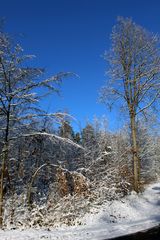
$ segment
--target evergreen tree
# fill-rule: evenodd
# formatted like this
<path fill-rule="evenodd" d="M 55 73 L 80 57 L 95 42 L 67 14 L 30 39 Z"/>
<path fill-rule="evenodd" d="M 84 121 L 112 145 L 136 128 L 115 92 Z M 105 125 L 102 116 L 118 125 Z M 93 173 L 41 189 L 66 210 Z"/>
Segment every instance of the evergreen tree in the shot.
<path fill-rule="evenodd" d="M 68 120 L 64 120 L 59 128 L 59 132 L 58 130 L 59 136 L 60 136 L 64 138 L 68 138 L 72 140 L 74 140 L 74 131 L 71 125 L 70 126 L 70 122 Z"/>
<path fill-rule="evenodd" d="M 74 137 L 74 141 L 79 144 L 81 143 L 81 137 L 79 132 L 75 133 Z"/>
<path fill-rule="evenodd" d="M 85 147 L 90 148 L 94 148 L 96 143 L 96 135 L 94 127 L 90 124 L 87 124 L 85 128 L 83 128 L 82 132 L 81 136 L 82 134 L 82 145 Z"/>

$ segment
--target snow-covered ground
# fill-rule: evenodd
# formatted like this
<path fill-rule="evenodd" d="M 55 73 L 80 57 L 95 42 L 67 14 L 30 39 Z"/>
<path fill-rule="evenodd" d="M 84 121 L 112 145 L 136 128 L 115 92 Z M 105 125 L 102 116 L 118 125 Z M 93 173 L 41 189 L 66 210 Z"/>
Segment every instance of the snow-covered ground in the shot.
<path fill-rule="evenodd" d="M 87 240 L 91 239 L 94 240 L 98 240 L 107 239 L 143 230 L 158 225 L 160 222 L 160 182 L 158 183 L 152 184 L 147 187 L 143 194 L 139 195 L 132 193 L 129 197 L 124 198 L 120 201 L 115 201 L 107 203 L 100 207 L 100 208 L 97 214 L 97 209 L 93 209 L 92 214 L 86 214 L 84 218 L 80 221 L 87 225 L 81 226 L 67 227 L 47 230 L 43 229 L 35 230 L 36 229 L 18 230 L 10 230 L 0 231 L 0 239 L 7 240 L 36 240 L 40 239 L 57 240 Z"/>

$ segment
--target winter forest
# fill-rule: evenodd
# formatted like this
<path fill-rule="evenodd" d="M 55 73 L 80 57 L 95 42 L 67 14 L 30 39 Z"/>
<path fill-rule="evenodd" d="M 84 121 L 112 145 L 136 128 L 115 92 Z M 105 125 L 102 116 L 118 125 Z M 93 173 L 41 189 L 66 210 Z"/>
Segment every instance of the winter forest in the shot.
<path fill-rule="evenodd" d="M 49 96 L 53 97 L 61 92 L 60 88 L 64 81 L 79 77 L 76 72 L 59 72 L 47 78 L 43 66 L 35 67 L 32 60 L 35 55 L 27 55 L 26 51 L 16 39 L 5 30 L 5 24 L 1 20 L 0 33 L 0 229 L 23 229 L 38 228 L 53 229 L 63 226 L 68 227 L 85 225 L 84 217 L 89 216 L 94 217 L 105 205 L 109 206 L 115 203 L 123 203 L 123 199 L 142 196 L 147 186 L 156 182 L 160 179 L 160 141 L 159 122 L 160 110 L 159 106 L 160 100 L 160 39 L 158 34 L 154 34 L 136 23 L 130 18 L 118 17 L 114 26 L 110 31 L 110 48 L 106 50 L 103 56 L 106 66 L 106 80 L 101 88 L 96 90 L 100 93 L 97 102 L 111 111 L 115 108 L 124 119 L 124 125 L 119 129 L 112 131 L 108 128 L 108 123 L 107 115 L 102 117 L 93 117 L 93 121 L 86 121 L 86 125 L 77 131 L 72 124 L 76 116 L 64 111 L 48 112 L 40 105 L 44 98 L 46 102 Z M 107 223 L 116 224 L 118 217 L 114 211 L 110 215 L 108 209 L 108 216 Z"/>

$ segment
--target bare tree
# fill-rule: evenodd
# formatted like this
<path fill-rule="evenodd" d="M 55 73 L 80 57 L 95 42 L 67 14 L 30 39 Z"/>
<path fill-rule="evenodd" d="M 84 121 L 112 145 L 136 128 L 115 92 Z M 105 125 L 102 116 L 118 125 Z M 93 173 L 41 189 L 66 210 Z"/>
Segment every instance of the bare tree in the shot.
<path fill-rule="evenodd" d="M 131 135 L 131 141 L 133 157 L 134 185 L 134 190 L 138 192 L 139 191 L 140 175 L 140 160 L 137 139 L 137 129 L 136 123 L 138 114 L 146 114 L 149 107 L 155 105 L 156 101 L 160 94 L 159 89 L 160 63 L 160 55 L 159 40 L 158 36 L 147 31 L 140 26 L 135 24 L 131 19 L 119 17 L 117 23 L 114 27 L 111 35 L 112 45 L 109 53 L 105 52 L 105 58 L 109 63 L 109 73 L 111 77 L 101 91 L 101 100 L 110 107 L 117 101 L 118 104 L 126 108 L 130 119 Z"/>
<path fill-rule="evenodd" d="M 50 93 L 58 92 L 58 85 L 63 77 L 70 76 L 70 73 L 59 73 L 47 79 L 42 80 L 44 69 L 31 67 L 26 65 L 25 61 L 30 59 L 34 56 L 28 55 L 24 55 L 22 49 L 19 44 L 15 44 L 7 34 L 0 30 L 0 120 L 1 124 L 0 129 L 0 135 L 2 136 L 3 148 L 1 155 L 1 166 L 0 189 L 0 226 L 2 226 L 3 215 L 2 213 L 3 208 L 4 186 L 4 179 L 10 182 L 9 169 L 9 163 L 8 159 L 9 145 L 10 140 L 18 136 L 24 132 L 28 131 L 31 124 L 34 126 L 36 118 L 48 115 L 38 107 L 37 103 L 41 100 L 40 99 Z M 57 117 L 61 117 L 61 114 L 50 114 L 50 116 Z M 36 94 L 37 91 L 40 94 Z"/>

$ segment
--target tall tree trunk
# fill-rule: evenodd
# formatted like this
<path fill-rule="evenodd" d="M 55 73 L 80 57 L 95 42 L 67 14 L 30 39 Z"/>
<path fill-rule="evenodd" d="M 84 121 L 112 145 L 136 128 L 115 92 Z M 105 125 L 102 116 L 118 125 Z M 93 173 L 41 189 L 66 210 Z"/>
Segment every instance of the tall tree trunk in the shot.
<path fill-rule="evenodd" d="M 134 177 L 133 175 L 134 179 L 134 190 L 137 192 L 139 192 L 140 173 L 140 160 L 138 154 L 137 136 L 136 129 L 136 123 L 135 114 L 133 113 L 132 112 L 130 116 L 131 126 L 131 134 L 132 144 L 133 160 L 133 169 Z"/>
<path fill-rule="evenodd" d="M 2 161 L 1 170 L 0 185 L 0 228 L 2 228 L 3 222 L 3 206 L 4 190 L 4 181 L 5 173 L 6 165 L 6 161 L 8 157 L 8 145 L 6 142 L 5 144 L 2 151 Z"/>
<path fill-rule="evenodd" d="M 8 169 L 6 169 L 8 158 L 8 153 L 9 143 L 8 139 L 9 133 L 9 127 L 10 111 L 10 104 L 9 107 L 7 114 L 7 118 L 5 134 L 4 146 L 2 152 L 2 163 L 1 168 L 0 185 L 0 228 L 2 228 L 3 222 L 3 207 L 4 191 L 4 179 L 6 170 L 7 170 L 8 176 L 8 180 L 9 178 L 9 176 Z"/>

